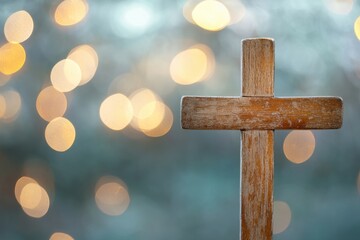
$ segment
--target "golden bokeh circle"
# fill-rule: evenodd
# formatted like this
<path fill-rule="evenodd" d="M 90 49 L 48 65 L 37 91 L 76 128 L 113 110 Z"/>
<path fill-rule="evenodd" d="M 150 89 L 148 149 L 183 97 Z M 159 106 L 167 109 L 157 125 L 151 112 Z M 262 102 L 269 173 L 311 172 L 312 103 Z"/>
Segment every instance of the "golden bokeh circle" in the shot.
<path fill-rule="evenodd" d="M 188 85 L 196 83 L 204 80 L 210 77 L 214 71 L 215 65 L 215 59 L 213 54 L 210 48 L 202 44 L 198 44 L 177 54 L 172 60 L 170 64 L 170 74 L 173 81 L 181 85 Z"/>
<path fill-rule="evenodd" d="M 55 232 L 57 233 L 53 233 L 49 239 L 50 240 L 74 240 L 74 238 L 68 234 L 61 232 Z"/>
<path fill-rule="evenodd" d="M 108 215 L 114 216 L 123 214 L 127 209 L 130 203 L 130 197 L 127 189 L 124 183 L 120 179 L 113 177 L 108 176 L 100 178 L 97 184 L 95 191 L 95 201 L 99 209 L 104 213 Z"/>
<path fill-rule="evenodd" d="M 31 35 L 33 31 L 34 27 L 33 19 L 29 13 L 23 10 L 16 12 L 9 16 L 6 21 L 4 25 L 4 33 L 7 40 L 12 43 L 20 43 L 26 41 Z"/>
<path fill-rule="evenodd" d="M 218 31 L 226 27 L 230 23 L 231 19 L 229 11 L 225 5 L 222 2 L 214 0 L 206 0 L 202 1 L 195 6 L 192 12 L 192 18 L 195 23 L 200 27 L 206 30 L 213 31 Z"/>
<path fill-rule="evenodd" d="M 36 101 L 36 108 L 38 113 L 44 120 L 49 121 L 50 121 L 54 118 L 63 116 L 66 111 L 67 107 L 67 99 L 65 95 L 61 92 L 57 91 L 54 87 L 50 86 L 45 88 L 39 93 L 39 94 Z"/>
<path fill-rule="evenodd" d="M 17 91 L 13 90 L 8 90 L 2 94 L 5 100 L 5 111 L 2 117 L 5 121 L 10 122 L 16 119 L 19 114 L 20 110 L 21 110 L 22 102 L 20 94 Z"/>
<path fill-rule="evenodd" d="M 280 201 L 274 201 L 274 205 L 273 222 L 273 234 L 278 234 L 285 231 L 288 227 L 290 225 L 291 219 L 291 212 L 290 208 L 286 202 Z"/>
<path fill-rule="evenodd" d="M 133 109 L 131 103 L 127 97 L 122 94 L 118 93 L 110 96 L 105 99 L 101 104 L 99 112 L 100 118 L 103 123 L 109 128 L 113 130 L 121 130 L 125 128 L 129 124 L 133 117 Z"/>
<path fill-rule="evenodd" d="M 152 129 L 146 130 L 142 130 L 144 134 L 150 137 L 161 137 L 167 134 L 170 130 L 173 124 L 173 114 L 171 110 L 168 106 L 164 105 L 165 107 L 164 115 L 162 120 L 159 125 Z"/>
<path fill-rule="evenodd" d="M 94 76 L 96 72 L 98 65 L 98 57 L 97 53 L 94 48 L 89 45 L 81 45 L 71 50 L 67 58 L 72 60 L 77 63 L 80 68 L 82 77 L 80 82 L 79 85 L 83 85 L 89 82 Z"/>
<path fill-rule="evenodd" d="M 290 132 L 287 136 L 284 141 L 283 148 L 284 153 L 288 160 L 292 162 L 297 164 L 302 163 L 308 160 L 312 155 L 315 149 L 315 137 L 312 132 L 313 131 L 307 130 L 295 130 Z"/>
<path fill-rule="evenodd" d="M 1 72 L 6 75 L 10 75 L 15 73 L 19 71 L 24 65 L 26 60 L 26 52 L 22 45 L 17 43 L 5 43 L 0 49 L 0 72 Z"/>
<path fill-rule="evenodd" d="M 58 117 L 50 121 L 47 126 L 45 130 L 45 138 L 47 143 L 50 147 L 56 151 L 61 152 L 67 151 L 73 144 L 75 140 L 76 134 L 75 128 L 71 122 L 67 119 L 62 117 Z"/>
<path fill-rule="evenodd" d="M 54 19 L 57 24 L 61 26 L 71 26 L 76 24 L 80 22 L 84 19 L 88 12 L 88 5 L 86 1 L 84 0 L 63 0 L 57 7 L 54 14 Z"/>
<path fill-rule="evenodd" d="M 76 88 L 79 84 L 81 80 L 81 70 L 78 64 L 72 60 L 68 59 L 64 59 L 55 64 L 51 71 L 51 75 L 50 76 L 53 87 L 57 90 L 61 92 L 67 92 L 71 91 Z"/>

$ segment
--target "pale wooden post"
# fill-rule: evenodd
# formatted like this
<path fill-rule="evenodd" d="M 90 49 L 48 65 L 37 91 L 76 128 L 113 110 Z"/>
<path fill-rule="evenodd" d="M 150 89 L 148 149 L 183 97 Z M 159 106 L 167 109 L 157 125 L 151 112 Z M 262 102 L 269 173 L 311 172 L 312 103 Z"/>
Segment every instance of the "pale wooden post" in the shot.
<path fill-rule="evenodd" d="M 181 121 L 183 129 L 224 130 L 242 130 L 241 151 L 241 224 L 240 240 L 272 240 L 273 181 L 273 163 L 274 159 L 273 146 L 273 135 L 275 129 L 336 129 L 342 126 L 343 103 L 341 98 L 335 97 L 274 98 L 274 43 L 272 39 L 248 39 L 243 41 L 242 76 L 242 97 L 182 97 Z"/>
<path fill-rule="evenodd" d="M 245 240 L 270 240 L 272 236 L 273 189 L 273 161 L 274 157 L 273 148 L 273 130 L 246 130 L 241 133 L 242 138 L 241 157 L 240 163 L 241 169 L 240 174 L 241 178 L 241 192 L 240 196 L 241 208 L 241 216 L 240 220 L 241 224 L 240 239 Z M 244 97 L 263 96 L 273 97 L 274 93 L 274 44 L 272 39 L 247 39 L 242 42 L 242 94 Z"/>

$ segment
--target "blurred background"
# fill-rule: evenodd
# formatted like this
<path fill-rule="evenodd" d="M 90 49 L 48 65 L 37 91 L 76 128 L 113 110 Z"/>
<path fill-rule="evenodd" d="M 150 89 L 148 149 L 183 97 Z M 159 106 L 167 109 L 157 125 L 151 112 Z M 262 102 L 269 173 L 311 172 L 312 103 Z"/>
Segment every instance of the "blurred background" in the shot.
<path fill-rule="evenodd" d="M 360 125 L 360 41 L 360 4 L 354 0 L 295 1 L 235 0 L 151 0 L 144 1 L 84 0 L 44 1 L 2 0 L 0 7 L 0 118 L 0 239 L 49 239 L 53 240 L 94 239 L 160 240 L 239 239 L 239 159 L 240 133 L 236 131 L 190 131 L 181 129 L 179 117 L 181 95 L 240 96 L 241 39 L 252 37 L 268 37 L 276 39 L 276 67 L 275 94 L 280 96 L 340 95 L 344 100 L 344 124 L 341 130 L 313 131 L 276 131 L 275 138 L 274 239 L 331 239 L 360 239 Z"/>

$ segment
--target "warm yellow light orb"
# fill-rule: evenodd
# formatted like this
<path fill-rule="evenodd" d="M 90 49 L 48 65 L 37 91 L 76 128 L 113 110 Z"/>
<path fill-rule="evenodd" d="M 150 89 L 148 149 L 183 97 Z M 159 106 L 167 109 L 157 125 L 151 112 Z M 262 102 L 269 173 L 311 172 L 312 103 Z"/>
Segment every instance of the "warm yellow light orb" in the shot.
<path fill-rule="evenodd" d="M 41 187 L 41 195 L 40 202 L 33 208 L 27 208 L 23 206 L 22 207 L 23 211 L 28 215 L 31 217 L 36 218 L 40 218 L 44 216 L 48 211 L 50 206 L 50 201 L 49 196 L 45 189 Z"/>
<path fill-rule="evenodd" d="M 173 80 L 177 83 L 183 85 L 188 85 L 193 84 L 202 80 L 206 73 L 207 67 L 207 57 L 205 53 L 199 49 L 189 49 L 179 53 L 175 57 L 172 61 L 170 67 L 170 73 Z"/>
<path fill-rule="evenodd" d="M 79 84 L 81 80 L 82 76 L 81 75 L 81 70 L 78 64 L 72 60 L 68 59 L 64 59 L 60 61 L 52 68 L 50 79 L 51 78 L 52 85 L 53 85 L 55 89 L 61 92 L 67 92 L 71 91 L 76 88 Z"/>
<path fill-rule="evenodd" d="M 140 110 L 140 114 L 144 116 L 147 115 L 147 117 L 141 118 L 137 118 L 136 126 L 139 130 L 144 131 L 149 131 L 154 129 L 158 127 L 162 122 L 164 118 L 165 110 L 165 104 L 159 101 L 148 103 Z M 148 113 L 152 112 L 149 116 Z"/>
<path fill-rule="evenodd" d="M 75 48 L 69 53 L 68 58 L 72 60 L 77 63 L 80 68 L 82 77 L 80 82 L 79 85 L 83 85 L 89 82 L 94 76 L 96 72 L 98 65 L 98 56 L 94 48 L 89 45 L 82 45 Z"/>
<path fill-rule="evenodd" d="M 31 35 L 33 31 L 34 27 L 33 19 L 29 13 L 23 10 L 14 13 L 8 17 L 5 23 L 4 28 L 4 33 L 6 38 L 9 42 L 16 43 L 20 43 L 26 41 Z"/>
<path fill-rule="evenodd" d="M 1 47 L 0 50 L 0 72 L 1 72 L 6 75 L 10 75 L 15 73 L 19 71 L 23 66 L 25 64 L 26 58 L 26 54 L 25 50 L 21 44 L 13 43 L 7 43 Z"/>
<path fill-rule="evenodd" d="M 86 1 L 84 0 L 64 0 L 56 8 L 54 16 L 55 22 L 61 26 L 69 26 L 74 25 L 80 22 L 84 19 L 88 12 L 88 5 Z"/>
<path fill-rule="evenodd" d="M 9 122 L 10 122 L 16 119 L 18 115 L 21 108 L 22 103 L 20 94 L 16 91 L 12 90 L 9 90 L 5 92 L 4 91 L 3 96 L 5 100 L 5 111 L 2 117 L 5 120 Z"/>
<path fill-rule="evenodd" d="M 165 105 L 165 108 L 164 115 L 160 124 L 154 128 L 149 130 L 143 130 L 143 133 L 148 136 L 151 137 L 160 137 L 166 135 L 170 130 L 173 124 L 173 115 L 171 110 L 169 107 Z"/>
<path fill-rule="evenodd" d="M 36 108 L 38 112 L 38 113 L 44 120 L 49 121 L 57 117 L 61 117 L 66 112 L 67 106 L 67 100 L 65 95 L 61 92 L 57 91 L 54 87 L 50 86 L 45 88 L 39 93 L 39 94 L 36 101 Z"/>
<path fill-rule="evenodd" d="M 231 19 L 230 14 L 228 10 L 224 4 L 218 1 L 214 0 L 206 0 L 201 2 L 196 5 L 192 12 L 192 18 L 197 25 L 204 29 L 211 31 L 218 31 L 224 28 L 229 24 Z"/>
<path fill-rule="evenodd" d="M 29 183 L 25 186 L 24 186 L 21 192 L 20 197 L 20 205 L 25 208 L 29 208 L 32 209 L 34 208 L 40 203 L 42 195 L 42 190 L 38 183 Z"/>
<path fill-rule="evenodd" d="M 95 192 L 95 201 L 99 209 L 105 214 L 114 216 L 123 214 L 127 209 L 130 203 L 130 199 L 129 194 L 125 186 L 121 181 L 121 180 L 114 177 L 103 177 L 98 181 L 97 186 Z"/>
<path fill-rule="evenodd" d="M 274 201 L 274 205 L 273 228 L 273 232 L 274 234 L 278 234 L 286 230 L 288 227 L 291 221 L 291 212 L 290 208 L 286 202 L 278 201 Z"/>
<path fill-rule="evenodd" d="M 156 107 L 156 103 L 158 100 L 158 98 L 154 92 L 153 92 L 149 89 L 142 88 L 138 90 L 131 94 L 130 98 L 134 111 L 134 117 L 142 119 L 148 117 L 152 114 Z M 144 109 L 145 105 L 147 107 Z"/>
<path fill-rule="evenodd" d="M 57 233 L 53 233 L 50 238 L 49 240 L 74 240 L 74 238 L 67 234 L 62 232 L 55 232 Z"/>
<path fill-rule="evenodd" d="M 21 194 L 24 187 L 29 184 L 32 183 L 38 183 L 34 179 L 29 177 L 24 176 L 20 178 L 16 182 L 14 191 L 16 199 L 17 200 L 19 204 L 21 204 L 20 197 Z"/>
<path fill-rule="evenodd" d="M 315 149 L 315 138 L 313 134 L 310 130 L 295 130 L 290 132 L 287 136 L 284 141 L 283 147 L 284 153 L 288 160 L 292 162 L 297 164 L 302 163 L 309 159 L 312 155 Z"/>
<path fill-rule="evenodd" d="M 50 200 L 48 194 L 45 189 L 41 186 L 33 178 L 23 176 L 16 182 L 15 189 L 15 196 L 18 202 L 21 206 L 24 212 L 31 217 L 37 218 L 41 218 L 48 212 L 50 205 Z"/>
<path fill-rule="evenodd" d="M 163 120 L 165 112 L 165 104 L 162 103 L 161 100 L 155 93 L 148 89 L 139 89 L 131 95 L 130 99 L 134 109 L 134 116 L 133 120 L 130 124 L 137 130 L 142 131 L 149 131 L 154 129 L 160 125 Z"/>
<path fill-rule="evenodd" d="M 119 93 L 112 95 L 105 99 L 102 103 L 99 111 L 100 117 L 103 123 L 109 128 L 113 130 L 121 130 L 127 126 L 130 122 L 133 116 L 133 109 L 131 103 L 127 97 Z"/>
<path fill-rule="evenodd" d="M 355 20 L 354 25 L 354 31 L 355 35 L 359 41 L 360 39 L 360 16 Z"/>
<path fill-rule="evenodd" d="M 72 123 L 67 119 L 62 117 L 58 117 L 49 122 L 45 130 L 45 138 L 47 143 L 50 147 L 56 151 L 61 152 L 67 151 L 73 144 L 75 140 L 76 134 L 75 128 L 74 127 Z"/>

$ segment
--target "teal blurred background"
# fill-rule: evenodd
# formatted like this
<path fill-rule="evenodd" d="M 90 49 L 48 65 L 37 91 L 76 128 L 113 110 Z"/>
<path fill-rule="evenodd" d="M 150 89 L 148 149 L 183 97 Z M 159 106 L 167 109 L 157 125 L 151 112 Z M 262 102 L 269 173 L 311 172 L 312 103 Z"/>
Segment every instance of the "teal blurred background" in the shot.
<path fill-rule="evenodd" d="M 341 130 L 313 131 L 317 147 L 309 160 L 301 164 L 295 164 L 287 160 L 283 152 L 283 142 L 289 131 L 276 131 L 275 136 L 275 151 L 274 200 L 286 202 L 291 210 L 291 222 L 285 231 L 274 235 L 274 239 L 324 239 L 331 240 L 360 238 L 360 125 L 360 43 L 354 31 L 354 24 L 360 13 L 360 3 L 351 0 L 305 1 L 280 0 L 276 1 L 255 0 L 251 1 L 219 0 L 239 15 L 238 21 L 219 31 L 209 31 L 185 20 L 187 1 L 148 0 L 144 1 L 88 0 L 89 10 L 84 20 L 72 26 L 62 27 L 54 21 L 54 12 L 60 1 L 32 0 L 5 0 L 0 3 L 0 22 L 2 28 L 8 17 L 16 11 L 25 10 L 33 17 L 34 30 L 30 38 L 23 43 L 27 56 L 25 66 L 0 88 L 1 93 L 13 89 L 21 95 L 22 106 L 15 120 L 0 122 L 0 239 L 49 239 L 54 232 L 64 232 L 76 239 L 178 240 L 221 239 L 239 239 L 239 169 L 240 133 L 236 131 L 190 131 L 181 129 L 179 118 L 181 95 L 240 96 L 240 82 L 241 40 L 250 37 L 269 37 L 276 40 L 275 96 L 341 96 L 344 101 L 344 122 Z M 64 116 L 72 122 L 76 130 L 76 140 L 68 151 L 58 152 L 49 147 L 43 134 L 47 124 L 39 115 L 36 108 L 36 100 L 42 88 L 50 84 L 50 73 L 53 66 L 67 55 L 71 49 L 82 44 L 90 44 L 98 54 L 99 64 L 94 78 L 87 84 L 65 94 L 68 100 L 68 107 Z M 113 131 L 104 125 L 99 116 L 99 109 L 103 100 L 116 91 L 128 96 L 138 88 L 147 88 L 155 92 L 172 111 L 174 120 L 170 131 L 163 136 L 155 138 L 146 136 L 129 125 L 123 131 Z M 216 65 L 204 81 L 188 85 L 176 84 L 170 75 L 170 65 L 176 55 L 196 44 L 202 44 L 211 49 Z M 95 191 L 98 180 L 104 176 L 112 176 L 122 180 L 130 197 L 130 203 L 123 215 L 109 216 L 99 209 L 95 201 Z M 33 177 L 46 189 L 50 198 L 50 208 L 42 218 L 33 218 L 24 212 L 15 197 L 14 190 L 17 180 L 23 176 Z M 0 33 L 0 45 L 6 43 L 5 35 Z M 112 85 L 114 79 L 118 79 L 119 87 Z M 119 78 L 125 74 L 131 74 L 131 78 Z M 200 2 L 192 1 L 190 7 Z"/>

